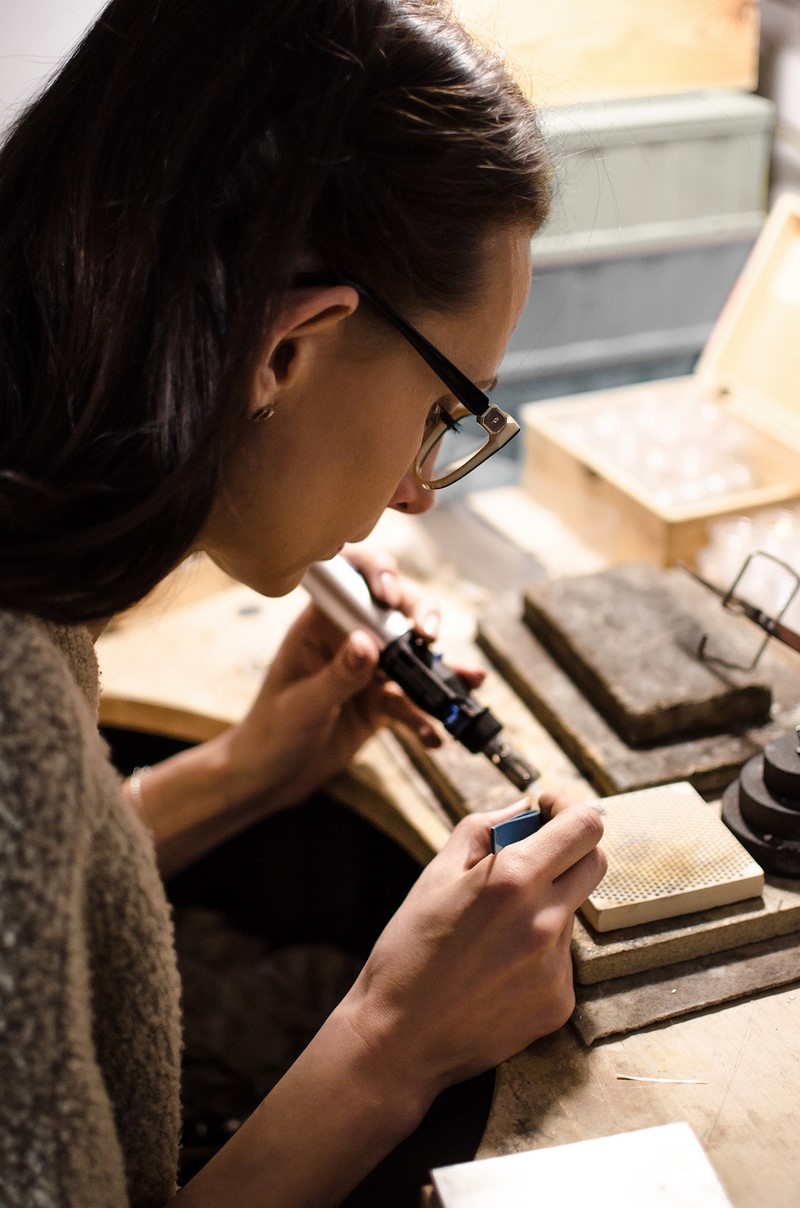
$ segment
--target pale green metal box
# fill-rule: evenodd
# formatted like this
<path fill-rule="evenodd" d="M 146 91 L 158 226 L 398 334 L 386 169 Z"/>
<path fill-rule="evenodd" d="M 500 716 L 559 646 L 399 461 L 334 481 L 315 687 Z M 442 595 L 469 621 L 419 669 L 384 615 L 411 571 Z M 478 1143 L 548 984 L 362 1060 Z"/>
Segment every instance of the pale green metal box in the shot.
<path fill-rule="evenodd" d="M 635 250 L 647 246 L 723 237 L 752 237 L 765 213 L 775 105 L 765 98 L 732 89 L 570 107 L 542 111 L 542 129 L 555 164 L 554 199 L 550 219 L 533 244 L 539 260 Z"/>
<path fill-rule="evenodd" d="M 554 204 L 546 227 L 533 239 L 533 283 L 530 299 L 513 336 L 501 373 L 501 395 L 512 408 L 522 401 L 691 371 L 763 223 L 775 112 L 771 101 L 745 92 L 722 90 L 666 97 L 576 106 L 542 113 L 542 127 L 555 164 Z"/>

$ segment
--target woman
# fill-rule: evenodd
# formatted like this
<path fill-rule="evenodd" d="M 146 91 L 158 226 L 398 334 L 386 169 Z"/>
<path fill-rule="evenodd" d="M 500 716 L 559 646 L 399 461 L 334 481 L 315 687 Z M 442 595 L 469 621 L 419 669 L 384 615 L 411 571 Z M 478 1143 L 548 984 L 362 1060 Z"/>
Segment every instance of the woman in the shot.
<path fill-rule="evenodd" d="M 202 549 L 239 580 L 270 596 L 294 588 L 310 564 L 367 535 L 385 506 L 418 513 L 430 505 L 439 470 L 419 447 L 463 403 L 504 427 L 484 399 L 528 290 L 528 239 L 546 211 L 547 167 L 530 108 L 497 62 L 474 46 L 437 3 L 407 0 L 114 0 L 45 93 L 18 122 L 0 156 L 0 353 L 3 417 L 0 439 L 0 906 L 1 910 L 0 1165 L 4 1202 L 158 1205 L 175 1194 L 180 1027 L 169 919 L 146 828 L 167 871 L 265 815 L 298 802 L 345 764 L 363 740 L 391 716 L 427 734 L 427 721 L 375 677 L 376 651 L 365 633 L 340 641 L 312 609 L 290 631 L 249 716 L 218 739 L 160 765 L 122 792 L 95 730 L 97 681 L 89 634 L 140 598 L 190 551 Z M 573 1003 L 568 949 L 573 911 L 603 876 L 596 812 L 545 801 L 554 818 L 538 836 L 489 857 L 488 829 L 503 813 L 466 820 L 423 874 L 378 941 L 359 978 L 295 1064 L 217 1157 L 177 1194 L 177 1204 L 335 1205 L 417 1123 L 440 1090 L 499 1062 L 565 1021 Z M 383 563 L 364 563 L 375 591 L 425 621 Z M 443 353 L 446 364 L 403 325 L 406 319 Z"/>

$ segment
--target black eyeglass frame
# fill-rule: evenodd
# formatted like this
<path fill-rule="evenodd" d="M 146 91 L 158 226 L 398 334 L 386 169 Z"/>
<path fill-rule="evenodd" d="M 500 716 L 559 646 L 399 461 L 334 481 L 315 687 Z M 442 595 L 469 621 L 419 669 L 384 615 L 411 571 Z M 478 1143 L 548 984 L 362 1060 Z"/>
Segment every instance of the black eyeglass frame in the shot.
<path fill-rule="evenodd" d="M 374 292 L 353 279 L 322 271 L 307 271 L 293 275 L 292 285 L 297 288 L 328 287 L 338 285 L 350 287 L 397 330 L 433 370 L 467 412 L 472 415 L 487 434 L 488 440 L 478 451 L 455 463 L 435 479 L 426 479 L 422 467 L 448 428 L 444 422 L 426 438 L 420 449 L 415 466 L 418 481 L 427 489 L 440 489 L 462 478 L 508 443 L 520 430 L 519 423 L 490 400 L 488 395 L 413 326 Z"/>

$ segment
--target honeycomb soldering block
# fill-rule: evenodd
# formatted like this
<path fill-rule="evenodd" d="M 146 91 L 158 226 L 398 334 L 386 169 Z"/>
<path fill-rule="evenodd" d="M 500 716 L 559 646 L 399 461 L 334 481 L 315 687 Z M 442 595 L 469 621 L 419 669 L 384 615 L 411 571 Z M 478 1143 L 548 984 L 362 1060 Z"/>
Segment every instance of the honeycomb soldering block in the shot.
<path fill-rule="evenodd" d="M 602 847 L 609 863 L 606 875 L 581 908 L 582 917 L 597 931 L 603 932 L 699 911 L 759 896 L 764 886 L 764 872 L 720 819 L 717 807 L 705 802 L 689 783 L 682 782 L 610 797 L 601 801 L 605 811 Z"/>

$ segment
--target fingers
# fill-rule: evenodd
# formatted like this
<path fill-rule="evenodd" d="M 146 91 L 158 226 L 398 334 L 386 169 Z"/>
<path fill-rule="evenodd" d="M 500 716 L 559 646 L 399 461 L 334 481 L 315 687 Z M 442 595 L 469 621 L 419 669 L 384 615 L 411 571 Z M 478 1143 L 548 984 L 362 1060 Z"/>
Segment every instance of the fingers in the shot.
<path fill-rule="evenodd" d="M 348 636 L 330 665 L 334 678 L 338 679 L 348 696 L 362 690 L 373 679 L 378 662 L 380 652 L 377 644 L 369 633 L 362 630 L 356 630 Z"/>
<path fill-rule="evenodd" d="M 551 883 L 559 882 L 569 870 L 595 852 L 603 831 L 601 816 L 591 805 L 569 805 L 547 793 L 549 804 L 556 800 L 558 812 L 549 824 L 526 839 L 505 849 L 494 858 L 510 862 L 523 862 L 531 867 L 531 875 L 545 878 Z M 488 855 L 490 850 L 490 831 L 492 827 L 534 807 L 531 797 L 527 795 L 503 809 L 469 815 L 458 823 L 441 854 L 460 868 L 470 867 Z M 575 893 L 580 893 L 582 885 L 596 876 L 596 882 L 578 899 L 580 904 L 605 874 L 605 858 L 597 852 L 597 859 L 587 859 L 582 872 L 574 878 Z M 565 881 L 563 890 L 570 888 Z"/>
<path fill-rule="evenodd" d="M 401 597 L 399 606 L 406 616 L 410 618 L 416 630 L 429 640 L 433 641 L 439 636 L 441 613 L 439 608 L 432 598 L 410 587 L 406 580 L 400 580 Z"/>
<path fill-rule="evenodd" d="M 390 682 L 380 686 L 377 702 L 377 707 L 383 721 L 389 721 L 401 724 L 411 731 L 427 748 L 434 749 L 441 746 L 443 739 L 431 717 L 413 703 L 396 683 Z"/>
<path fill-rule="evenodd" d="M 303 691 L 307 700 L 308 716 L 322 715 L 333 709 L 338 709 L 354 696 L 361 692 L 373 681 L 379 655 L 378 646 L 366 631 L 356 630 L 341 645 L 334 658 L 327 662 L 314 674 L 303 681 Z"/>
<path fill-rule="evenodd" d="M 537 804 L 548 821 L 553 817 L 567 810 L 574 808 L 578 805 L 587 806 L 594 809 L 601 817 L 606 813 L 600 801 L 576 802 L 551 791 L 546 791 L 539 794 Z"/>
<path fill-rule="evenodd" d="M 559 893 L 568 904 L 572 903 L 572 909 L 577 910 L 600 884 L 607 870 L 607 859 L 599 846 L 585 856 L 554 881 Z"/>
<path fill-rule="evenodd" d="M 392 556 L 384 552 L 359 545 L 345 545 L 342 551 L 347 560 L 359 571 L 366 580 L 373 596 L 394 608 L 400 608 L 402 595 L 396 561 Z"/>
<path fill-rule="evenodd" d="M 338 625 L 313 603 L 309 603 L 294 621 L 287 632 L 278 655 L 288 651 L 295 659 L 300 651 L 313 660 L 326 660 L 334 656 L 344 643 L 344 634 Z"/>
<path fill-rule="evenodd" d="M 606 871 L 606 858 L 597 846 L 603 831 L 600 815 L 589 806 L 565 807 L 549 824 L 526 839 L 505 848 L 493 858 L 500 873 L 509 872 L 517 883 L 553 887 L 553 904 L 572 913 L 581 905 L 600 882 Z M 491 827 L 531 807 L 530 799 L 524 798 L 506 809 L 472 816 L 458 824 L 443 852 L 449 868 L 455 866 L 465 870 L 479 863 L 489 852 Z"/>
<path fill-rule="evenodd" d="M 349 544 L 343 551 L 348 559 L 365 578 L 374 597 L 408 616 L 415 629 L 431 641 L 438 636 L 440 624 L 440 611 L 435 601 L 400 576 L 395 559 L 383 552 Z"/>
<path fill-rule="evenodd" d="M 473 689 L 479 687 L 484 681 L 486 677 L 486 673 L 485 669 L 477 667 L 467 668 L 457 665 L 452 668 L 464 682 L 468 688 Z"/>
<path fill-rule="evenodd" d="M 538 798 L 538 806 L 548 820 L 567 809 L 572 807 L 575 803 L 551 791 L 547 791 L 540 794 Z"/>
<path fill-rule="evenodd" d="M 490 833 L 491 827 L 505 821 L 531 808 L 531 800 L 526 796 L 503 808 L 478 814 L 472 814 L 460 821 L 440 854 L 448 863 L 460 869 L 469 869 L 490 854 Z"/>
<path fill-rule="evenodd" d="M 347 558 L 365 578 L 372 594 L 375 598 L 404 613 L 409 619 L 415 630 L 432 642 L 439 636 L 441 612 L 437 601 L 399 575 L 397 564 L 392 556 L 382 552 L 355 545 L 347 545 L 343 551 Z M 455 663 L 452 668 L 470 690 L 480 687 L 486 676 L 486 670 L 480 667 L 466 667 Z M 417 731 L 412 721 L 409 727 Z"/>
<path fill-rule="evenodd" d="M 590 805 L 576 805 L 560 808 L 547 824 L 533 835 L 503 850 L 512 857 L 533 859 L 537 868 L 554 882 L 576 863 L 595 849 L 603 835 L 603 824 L 599 812 Z"/>

